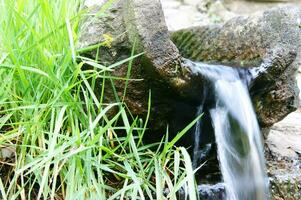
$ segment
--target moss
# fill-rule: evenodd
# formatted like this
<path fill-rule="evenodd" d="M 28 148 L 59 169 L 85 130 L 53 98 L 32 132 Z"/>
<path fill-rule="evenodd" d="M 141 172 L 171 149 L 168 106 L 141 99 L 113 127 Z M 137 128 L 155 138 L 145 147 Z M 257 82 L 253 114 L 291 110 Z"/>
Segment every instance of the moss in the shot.
<path fill-rule="evenodd" d="M 296 200 L 301 199 L 301 180 L 281 181 L 276 180 L 271 182 L 271 199 L 276 200 L 281 200 L 279 199 L 288 200 Z"/>

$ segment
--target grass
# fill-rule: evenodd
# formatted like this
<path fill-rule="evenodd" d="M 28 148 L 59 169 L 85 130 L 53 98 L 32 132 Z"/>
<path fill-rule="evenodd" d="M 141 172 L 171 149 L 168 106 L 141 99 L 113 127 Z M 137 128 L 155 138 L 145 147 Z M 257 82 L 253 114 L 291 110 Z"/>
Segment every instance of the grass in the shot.
<path fill-rule="evenodd" d="M 0 9 L 1 13 L 0 24 L 0 77 L 2 81 L 0 87 L 0 199 L 139 199 L 175 199 L 178 191 L 184 190 L 191 199 L 196 199 L 194 172 L 191 166 L 190 158 L 185 148 L 173 145 L 198 119 L 191 123 L 169 143 L 167 136 L 160 143 L 150 144 L 144 144 L 142 139 L 147 127 L 147 119 L 133 118 L 122 101 L 109 104 L 103 103 L 104 86 L 102 86 L 102 95 L 98 96 L 94 94 L 96 78 L 101 80 L 119 78 L 110 76 L 110 72 L 123 63 L 129 63 L 139 55 L 133 55 L 122 62 L 113 64 L 109 66 L 103 66 L 91 59 L 80 57 L 80 50 L 76 49 L 80 19 L 87 13 L 82 10 L 82 2 L 78 0 L 53 0 L 49 1 L 41 0 L 1 0 Z M 112 108 L 119 110 L 115 116 L 107 115 Z M 84 64 L 89 64 L 93 69 L 85 71 L 81 69 Z M 149 103 L 151 106 L 151 91 Z"/>

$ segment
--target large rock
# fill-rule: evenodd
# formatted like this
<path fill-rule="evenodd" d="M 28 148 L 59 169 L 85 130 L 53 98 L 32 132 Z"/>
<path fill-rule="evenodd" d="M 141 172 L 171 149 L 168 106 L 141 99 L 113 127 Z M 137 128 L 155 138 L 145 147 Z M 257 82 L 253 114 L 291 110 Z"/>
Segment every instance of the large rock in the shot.
<path fill-rule="evenodd" d="M 259 76 L 252 81 L 251 88 L 252 98 L 261 126 L 267 128 L 284 118 L 288 114 L 296 109 L 298 102 L 298 90 L 296 86 L 295 75 L 296 69 L 300 66 L 301 10 L 297 8 L 287 7 L 268 11 L 248 17 L 237 17 L 232 19 L 224 24 L 191 28 L 171 33 L 173 42 L 171 42 L 159 1 L 143 0 L 131 0 L 123 1 L 119 0 L 107 10 L 105 15 L 99 15 L 98 12 L 104 1 L 98 1 L 101 5 L 97 5 L 90 11 L 94 17 L 88 16 L 81 25 L 82 29 L 79 47 L 83 48 L 105 41 L 108 36 L 112 36 L 115 40 L 99 48 L 99 53 L 95 50 L 83 52 L 90 57 L 100 56 L 100 60 L 105 66 L 130 57 L 133 45 L 138 52 L 145 51 L 144 57 L 137 58 L 133 64 L 126 96 L 124 100 L 133 115 L 146 116 L 148 111 L 148 100 L 149 90 L 152 89 L 152 103 L 150 119 L 152 134 L 145 134 L 149 137 L 159 139 L 157 131 L 162 133 L 168 123 L 172 134 L 192 121 L 195 116 L 200 99 L 197 98 L 201 92 L 203 85 L 202 80 L 191 73 L 189 66 L 185 65 L 183 57 L 189 58 L 195 61 L 200 61 L 229 64 L 236 67 L 257 68 L 251 72 L 259 71 Z M 282 188 L 282 177 L 287 177 L 284 171 L 291 169 L 292 175 L 296 168 L 290 168 L 299 165 L 289 165 L 283 169 L 281 163 L 285 166 L 288 161 L 294 164 L 298 155 L 298 144 L 292 145 L 297 140 L 294 139 L 291 144 L 279 142 L 279 138 L 289 139 L 275 130 L 267 138 L 271 152 L 269 162 L 269 168 L 274 190 L 279 189 L 280 196 L 286 190 Z M 107 79 L 106 86 L 105 102 L 116 101 L 114 91 L 110 86 L 111 82 Z M 112 71 L 112 76 L 125 77 L 128 73 L 128 63 L 116 68 Z M 115 88 L 121 100 L 126 82 L 121 80 L 114 80 Z M 299 188 L 298 181 L 293 183 L 293 187 L 287 189 Z M 187 137 L 186 145 L 190 146 L 192 140 Z M 292 162 L 288 155 L 295 157 Z M 290 184 L 284 181 L 285 188 Z M 205 117 L 204 122 L 210 123 Z M 276 160 L 278 155 L 281 160 Z"/>
<path fill-rule="evenodd" d="M 268 74 L 269 78 L 259 81 L 250 89 L 251 95 L 259 121 L 262 127 L 268 127 L 284 118 L 286 115 L 295 110 L 299 103 L 298 98 L 299 91 L 295 79 L 297 69 L 301 64 L 300 48 L 301 44 L 300 40 L 301 36 L 301 9 L 293 7 L 284 7 L 282 8 L 272 9 L 261 14 L 257 14 L 249 17 L 236 17 L 221 25 L 198 27 L 177 31 L 172 34 L 172 38 L 179 49 L 182 55 L 196 61 L 201 61 L 227 63 L 237 66 L 246 67 L 244 66 L 254 67 L 258 66 L 262 63 L 271 63 L 275 62 L 272 72 Z M 295 53 L 296 58 L 293 58 Z"/>
<path fill-rule="evenodd" d="M 175 45 L 170 41 L 162 10 L 159 1 L 117 1 L 106 10 L 105 14 L 97 15 L 98 12 L 104 4 L 103 2 L 94 3 L 90 8 L 91 12 L 81 24 L 81 33 L 78 46 L 83 49 L 103 42 L 108 35 L 115 39 L 108 45 L 99 47 L 98 55 L 96 49 L 82 53 L 88 57 L 100 56 L 100 60 L 103 64 L 108 65 L 125 59 L 130 56 L 133 47 L 139 52 L 144 52 L 144 56 L 138 57 L 133 63 L 127 89 L 127 94 L 123 100 L 127 105 L 133 114 L 142 117 L 146 116 L 148 111 L 148 104 L 149 90 L 152 89 L 151 96 L 152 94 L 150 122 L 152 123 L 153 131 L 165 129 L 168 124 L 175 124 L 170 127 L 177 127 L 173 131 L 181 129 L 193 119 L 196 105 L 187 104 L 179 95 L 185 86 L 187 78 L 183 74 L 181 57 Z M 119 67 L 114 69 L 111 76 L 124 77 L 128 74 L 128 62 Z M 116 101 L 110 80 L 106 80 L 107 87 L 105 97 L 105 102 Z M 121 99 L 126 82 L 121 80 L 114 80 L 116 91 Z M 178 116 L 182 116 L 186 119 L 177 120 Z M 156 134 L 154 138 L 160 139 Z M 140 2 L 143 7 L 139 6 Z M 176 122 L 180 120 L 180 124 Z"/>
<path fill-rule="evenodd" d="M 301 2 L 297 0 L 222 0 L 224 5 L 229 11 L 239 15 L 248 15 L 252 14 L 256 12 L 262 12 L 268 9 L 270 9 L 277 6 L 300 6 Z"/>
<path fill-rule="evenodd" d="M 301 140 L 301 111 L 300 109 L 295 112 L 288 115 L 285 119 L 280 122 L 276 123 L 271 129 L 266 141 L 266 155 L 267 161 L 268 173 L 270 177 L 271 187 L 271 192 L 273 199 L 300 199 L 301 197 Z"/>
<path fill-rule="evenodd" d="M 160 129 L 165 128 L 168 123 L 172 130 L 176 131 L 182 128 L 193 119 L 200 100 L 200 91 L 204 85 L 200 77 L 195 76 L 183 60 L 182 56 L 197 61 L 215 62 L 229 64 L 242 67 L 257 67 L 261 66 L 259 76 L 253 80 L 251 91 L 253 101 L 262 127 L 269 127 L 296 109 L 298 93 L 294 76 L 297 68 L 300 64 L 301 10 L 297 8 L 289 7 L 271 10 L 264 13 L 248 17 L 236 17 L 221 25 L 197 27 L 179 31 L 172 33 L 172 39 L 176 46 L 170 41 L 161 6 L 159 1 L 143 0 L 129 0 L 125 1 L 117 1 L 107 10 L 105 15 L 87 18 L 82 25 L 82 32 L 79 47 L 85 47 L 102 42 L 108 34 L 115 38 L 110 47 L 102 46 L 99 50 L 100 60 L 105 64 L 113 63 L 129 57 L 133 45 L 139 52 L 144 51 L 144 56 L 135 61 L 132 68 L 131 79 L 143 79 L 143 81 L 129 81 L 127 94 L 124 100 L 134 115 L 146 116 L 149 90 L 152 89 L 152 102 L 151 119 L 152 126 Z M 128 64 L 125 64 L 115 70 L 112 74 L 116 76 L 126 76 Z M 121 98 L 126 81 L 115 81 L 117 93 Z M 115 100 L 114 93 L 108 89 L 105 96 L 107 101 Z M 96 55 L 96 51 L 84 52 L 92 57 Z M 97 13 L 100 8 L 96 6 L 91 12 Z"/>

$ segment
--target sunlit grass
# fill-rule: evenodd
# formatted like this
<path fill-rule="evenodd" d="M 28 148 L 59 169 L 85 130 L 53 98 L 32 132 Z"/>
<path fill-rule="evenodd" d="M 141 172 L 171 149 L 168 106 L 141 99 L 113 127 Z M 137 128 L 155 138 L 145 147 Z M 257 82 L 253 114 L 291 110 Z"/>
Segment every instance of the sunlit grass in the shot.
<path fill-rule="evenodd" d="M 194 172 L 191 167 L 190 159 L 186 149 L 174 147 L 175 142 L 194 124 L 197 119 L 189 125 L 173 140 L 169 143 L 165 137 L 161 143 L 151 144 L 142 144 L 141 139 L 146 129 L 147 119 L 132 118 L 123 102 L 116 102 L 109 104 L 103 103 L 103 91 L 99 97 L 94 92 L 96 79 L 121 79 L 127 81 L 129 77 L 113 77 L 108 74 L 123 63 L 129 63 L 139 55 L 134 55 L 123 61 L 107 66 L 100 65 L 97 61 L 79 56 L 80 50 L 76 49 L 80 19 L 85 13 L 80 0 L 53 0 L 49 1 L 41 0 L 1 0 L 0 37 L 0 105 L 0 153 L 0 199 L 166 199 L 175 199 L 178 191 L 184 188 L 188 188 L 190 199 L 195 199 Z M 90 65 L 93 69 L 86 71 L 82 69 L 83 64 Z M 107 114 L 113 108 L 117 109 L 117 113 L 113 116 Z M 7 150 L 12 156 L 5 157 L 2 150 Z"/>

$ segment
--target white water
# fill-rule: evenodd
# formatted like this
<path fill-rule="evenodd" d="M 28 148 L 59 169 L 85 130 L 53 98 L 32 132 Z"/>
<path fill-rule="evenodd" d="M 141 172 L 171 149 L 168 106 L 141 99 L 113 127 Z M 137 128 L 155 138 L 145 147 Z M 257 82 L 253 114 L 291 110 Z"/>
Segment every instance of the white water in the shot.
<path fill-rule="evenodd" d="M 254 110 L 250 99 L 247 87 L 240 78 L 237 70 L 229 67 L 214 65 L 208 65 L 200 63 L 193 69 L 195 73 L 199 73 L 209 80 L 210 90 L 215 94 L 215 106 L 210 109 L 210 113 L 215 133 L 219 160 L 222 174 L 226 189 L 227 199 L 232 200 L 263 200 L 269 198 L 267 177 L 265 172 L 263 148 L 261 134 Z M 199 142 L 196 138 L 197 144 L 199 146 Z"/>
<path fill-rule="evenodd" d="M 200 152 L 200 145 L 201 129 L 201 120 L 200 120 L 196 123 L 195 127 L 194 136 L 195 140 L 193 152 L 193 162 L 192 164 L 194 168 L 196 168 L 198 163 L 198 159 Z M 200 105 L 198 108 L 196 116 L 197 114 L 197 116 L 201 115 L 201 114 L 203 110 L 203 105 Z"/>

